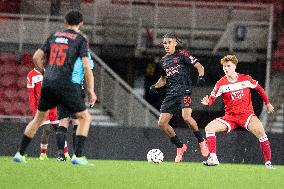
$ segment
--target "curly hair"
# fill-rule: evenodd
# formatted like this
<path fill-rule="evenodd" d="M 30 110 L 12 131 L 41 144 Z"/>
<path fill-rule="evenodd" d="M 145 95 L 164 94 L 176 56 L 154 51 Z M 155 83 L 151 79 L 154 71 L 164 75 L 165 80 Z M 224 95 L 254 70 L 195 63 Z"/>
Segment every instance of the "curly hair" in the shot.
<path fill-rule="evenodd" d="M 237 65 L 238 61 L 237 57 L 234 55 L 227 55 L 223 57 L 220 62 L 222 65 L 228 62 L 229 61 L 230 61 L 234 64 Z"/>

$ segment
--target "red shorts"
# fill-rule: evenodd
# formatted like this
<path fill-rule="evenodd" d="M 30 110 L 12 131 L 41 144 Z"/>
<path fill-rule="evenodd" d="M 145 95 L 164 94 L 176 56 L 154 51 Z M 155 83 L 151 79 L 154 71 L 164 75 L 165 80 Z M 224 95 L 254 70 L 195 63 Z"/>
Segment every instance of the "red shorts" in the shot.
<path fill-rule="evenodd" d="M 239 127 L 241 127 L 247 129 L 247 127 L 250 121 L 251 117 L 255 115 L 256 114 L 251 113 L 250 114 L 234 115 L 226 115 L 222 117 L 217 118 L 215 119 L 221 122 L 227 126 L 228 128 L 227 132 L 229 132 Z"/>
<path fill-rule="evenodd" d="M 59 121 L 57 117 L 57 109 L 56 107 L 51 109 L 50 109 L 48 117 L 46 120 L 47 121 L 44 121 L 42 125 L 49 124 L 55 124 L 59 123 Z"/>

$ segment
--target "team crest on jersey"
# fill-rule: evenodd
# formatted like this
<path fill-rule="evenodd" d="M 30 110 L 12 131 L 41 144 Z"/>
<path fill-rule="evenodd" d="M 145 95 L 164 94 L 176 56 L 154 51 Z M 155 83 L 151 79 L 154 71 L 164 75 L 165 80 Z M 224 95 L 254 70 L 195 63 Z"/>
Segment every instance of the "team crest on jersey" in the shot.
<path fill-rule="evenodd" d="M 179 60 L 179 58 L 177 57 L 175 57 L 172 59 L 173 63 L 177 63 Z"/>

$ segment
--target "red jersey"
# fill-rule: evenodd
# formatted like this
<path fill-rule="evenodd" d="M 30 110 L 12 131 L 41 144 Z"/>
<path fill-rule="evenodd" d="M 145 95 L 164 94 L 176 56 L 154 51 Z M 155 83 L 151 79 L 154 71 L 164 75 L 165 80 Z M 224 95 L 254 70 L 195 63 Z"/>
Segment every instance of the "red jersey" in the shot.
<path fill-rule="evenodd" d="M 220 79 L 216 84 L 209 98 L 209 107 L 214 102 L 217 97 L 222 95 L 222 96 L 224 103 L 225 113 L 228 115 L 251 114 L 254 114 L 253 106 L 252 105 L 251 94 L 250 89 L 254 89 L 258 92 L 265 103 L 265 104 L 269 104 L 270 103 L 268 98 L 262 87 L 257 83 L 259 82 L 253 79 L 248 75 L 242 74 L 237 73 L 237 81 L 233 82 L 228 81 L 227 77 L 225 76 Z"/>
<path fill-rule="evenodd" d="M 27 76 L 27 85 L 29 97 L 29 102 L 30 108 L 32 112 L 33 116 L 35 115 L 37 108 L 40 96 L 41 89 L 43 78 L 43 77 L 42 73 L 35 69 L 34 69 L 30 71 Z"/>

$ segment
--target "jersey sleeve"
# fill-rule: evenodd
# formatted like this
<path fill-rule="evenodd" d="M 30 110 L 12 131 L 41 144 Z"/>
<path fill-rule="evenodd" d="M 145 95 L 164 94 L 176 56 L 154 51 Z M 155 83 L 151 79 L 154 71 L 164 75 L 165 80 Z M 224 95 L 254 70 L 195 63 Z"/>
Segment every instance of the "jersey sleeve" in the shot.
<path fill-rule="evenodd" d="M 80 44 L 80 48 L 79 46 L 80 50 L 79 52 L 81 53 L 79 55 L 82 59 L 84 57 L 88 57 L 88 43 L 86 39 L 87 38 L 82 37 L 82 42 Z"/>
<path fill-rule="evenodd" d="M 209 101 L 208 105 L 210 106 L 215 102 L 216 98 L 220 96 L 222 94 L 221 87 L 220 83 L 218 82 L 217 82 L 214 87 L 209 97 Z"/>
<path fill-rule="evenodd" d="M 194 65 L 199 62 L 198 59 L 193 56 L 187 52 L 185 51 L 179 51 L 179 53 L 183 55 L 183 58 L 186 63 Z"/>
<path fill-rule="evenodd" d="M 29 74 L 26 79 L 27 79 L 27 88 L 34 88 L 35 86 L 34 82 L 30 76 Z"/>
<path fill-rule="evenodd" d="M 253 89 L 257 87 L 258 83 L 258 81 L 253 79 L 251 76 L 247 75 L 247 80 L 246 81 L 247 83 L 246 84 L 248 87 Z"/>

